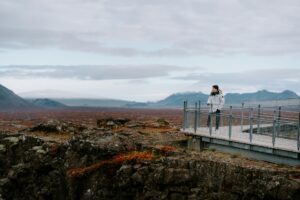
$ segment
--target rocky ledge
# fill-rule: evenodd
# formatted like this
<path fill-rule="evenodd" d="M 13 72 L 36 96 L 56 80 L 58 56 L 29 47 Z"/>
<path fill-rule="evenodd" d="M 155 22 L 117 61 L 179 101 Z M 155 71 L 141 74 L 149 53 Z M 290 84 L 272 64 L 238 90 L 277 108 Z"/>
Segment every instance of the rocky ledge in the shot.
<path fill-rule="evenodd" d="M 281 199 L 300 199 L 300 168 L 250 160 L 239 155 L 232 155 L 210 150 L 200 152 L 190 151 L 184 147 L 186 139 L 176 126 L 166 120 L 160 119 L 150 122 L 131 121 L 130 119 L 120 119 L 106 118 L 95 121 L 95 127 L 91 127 L 53 120 L 26 129 L 14 134 L 0 133 L 0 199 L 71 199 L 159 199 Z"/>

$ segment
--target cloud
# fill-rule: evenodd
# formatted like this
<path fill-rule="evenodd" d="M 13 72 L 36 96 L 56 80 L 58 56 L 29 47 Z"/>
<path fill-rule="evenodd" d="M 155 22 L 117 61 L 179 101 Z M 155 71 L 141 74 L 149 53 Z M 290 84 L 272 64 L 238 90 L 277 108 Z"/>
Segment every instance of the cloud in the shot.
<path fill-rule="evenodd" d="M 236 91 L 241 92 L 256 91 L 259 89 L 267 89 L 276 91 L 280 91 L 288 89 L 296 92 L 300 95 L 300 87 L 299 89 L 300 81 L 300 69 L 292 69 L 286 68 L 286 69 L 280 68 L 282 69 L 271 69 L 251 70 L 247 70 L 239 72 L 223 73 L 190 73 L 186 75 L 173 77 L 172 78 L 179 80 L 193 80 L 197 82 L 190 87 L 193 88 L 203 88 L 203 85 L 209 89 L 210 86 L 214 84 L 218 84 L 227 91 L 232 92 Z"/>
<path fill-rule="evenodd" d="M 141 79 L 157 77 L 164 77 L 168 75 L 173 72 L 181 72 L 197 68 L 195 67 L 190 67 L 190 68 L 178 66 L 170 65 L 162 65 L 158 64 L 156 65 L 151 65 L 81 65 L 70 66 L 60 65 L 55 66 L 49 65 L 36 65 L 32 66 L 20 65 L 16 65 L 0 66 L 0 77 L 4 77 L 25 78 L 25 79 L 32 78 L 42 78 L 63 79 L 67 79 L 74 78 L 72 79 L 91 80 L 100 80 L 123 79 Z M 201 69 L 198 66 L 197 69 Z"/>
<path fill-rule="evenodd" d="M 25 0 L 1 0 L 0 5 L 0 50 L 17 49 L 33 49 L 54 48 L 66 50 L 130 57 L 137 56 L 177 56 L 200 55 L 224 55 L 242 53 L 242 54 L 269 55 L 300 53 L 300 2 L 296 0 L 283 1 L 279 0 L 270 1 L 266 0 L 191 0 L 187 1 L 177 0 L 172 1 L 162 0 L 133 0 L 129 1 L 119 0 L 63 0 Z M 158 48 L 150 48 L 154 43 Z"/>

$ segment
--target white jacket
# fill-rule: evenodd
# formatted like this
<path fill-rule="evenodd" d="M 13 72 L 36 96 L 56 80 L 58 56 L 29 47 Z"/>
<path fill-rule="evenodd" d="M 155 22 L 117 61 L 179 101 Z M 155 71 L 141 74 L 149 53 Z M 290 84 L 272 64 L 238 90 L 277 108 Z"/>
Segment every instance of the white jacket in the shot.
<path fill-rule="evenodd" d="M 216 112 L 218 108 L 220 111 L 223 108 L 225 101 L 224 95 L 221 92 L 220 94 L 212 95 L 211 94 L 208 98 L 207 104 L 209 104 L 209 112 Z M 212 108 L 211 106 L 212 104 Z"/>

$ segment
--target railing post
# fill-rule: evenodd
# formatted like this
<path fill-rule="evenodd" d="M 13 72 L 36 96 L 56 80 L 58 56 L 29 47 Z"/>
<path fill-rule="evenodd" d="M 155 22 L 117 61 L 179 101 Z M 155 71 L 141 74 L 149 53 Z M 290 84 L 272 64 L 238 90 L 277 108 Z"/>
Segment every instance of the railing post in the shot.
<path fill-rule="evenodd" d="M 253 134 L 253 108 L 250 108 L 250 129 L 249 138 L 250 144 L 252 142 Z"/>
<path fill-rule="evenodd" d="M 298 131 L 297 144 L 298 152 L 300 148 L 300 114 L 299 112 L 298 121 Z"/>
<path fill-rule="evenodd" d="M 232 129 L 232 106 L 230 106 L 229 119 L 229 139 L 231 139 Z"/>
<path fill-rule="evenodd" d="M 188 101 L 186 101 L 186 128 L 190 128 L 189 125 L 189 115 L 188 117 L 189 114 Z"/>
<path fill-rule="evenodd" d="M 260 123 L 261 115 L 261 106 L 259 103 L 258 107 L 258 111 L 257 122 L 257 134 L 260 134 L 260 125 L 261 121 Z"/>
<path fill-rule="evenodd" d="M 241 134 L 243 131 L 244 117 L 244 101 L 242 104 L 241 117 Z"/>
<path fill-rule="evenodd" d="M 185 130 L 187 126 L 187 101 L 184 101 L 183 116 L 183 130 Z"/>
<path fill-rule="evenodd" d="M 274 148 L 276 136 L 276 121 L 277 117 L 276 116 L 276 110 L 274 110 L 273 119 L 273 123 L 272 138 L 272 144 Z"/>
<path fill-rule="evenodd" d="M 278 137 L 280 133 L 281 121 L 281 106 L 279 106 L 278 111 L 277 126 L 277 130 L 276 134 Z"/>
<path fill-rule="evenodd" d="M 200 128 L 201 126 L 201 117 L 200 119 L 201 115 L 201 101 L 198 101 L 198 105 L 199 103 L 198 108 L 198 122 Z"/>
<path fill-rule="evenodd" d="M 196 134 L 198 123 L 198 113 L 197 110 L 198 112 L 197 108 L 198 110 L 197 101 L 195 104 L 194 119 L 194 131 Z"/>
<path fill-rule="evenodd" d="M 209 126 L 209 133 L 211 137 L 212 133 L 212 104 L 210 104 L 209 117 L 210 120 L 209 123 L 210 121 Z"/>

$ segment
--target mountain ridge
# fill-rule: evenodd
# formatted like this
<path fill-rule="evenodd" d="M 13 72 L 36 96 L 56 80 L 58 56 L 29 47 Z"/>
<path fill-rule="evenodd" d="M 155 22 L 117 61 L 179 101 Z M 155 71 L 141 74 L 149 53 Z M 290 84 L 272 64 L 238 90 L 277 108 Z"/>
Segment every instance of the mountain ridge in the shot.
<path fill-rule="evenodd" d="M 166 107 L 182 107 L 183 101 L 196 102 L 201 101 L 202 104 L 206 104 L 209 95 L 204 93 L 200 91 L 195 91 L 177 92 L 170 95 L 163 99 L 157 101 L 153 101 L 141 102 L 117 99 L 106 98 L 104 99 L 96 99 L 72 98 L 68 99 L 46 98 L 25 99 L 19 96 L 9 89 L 0 84 L 0 110 L 22 109 L 45 108 L 54 108 L 77 107 L 133 107 L 145 108 Z M 281 92 L 273 92 L 266 90 L 259 90 L 255 92 L 241 93 L 228 93 L 224 95 L 226 104 L 236 104 L 244 102 L 264 101 L 273 100 L 284 100 L 294 98 L 300 98 L 295 92 L 289 90 L 285 90 Z"/>

